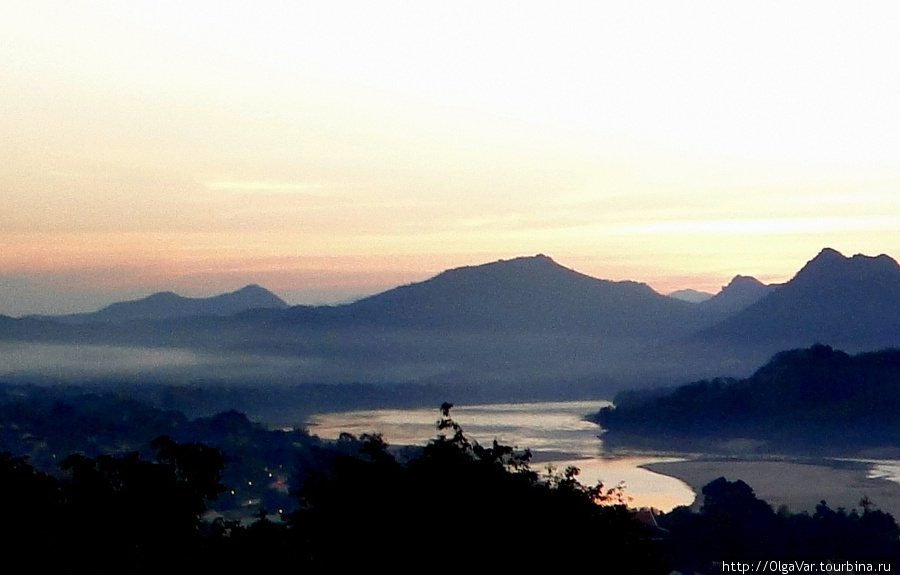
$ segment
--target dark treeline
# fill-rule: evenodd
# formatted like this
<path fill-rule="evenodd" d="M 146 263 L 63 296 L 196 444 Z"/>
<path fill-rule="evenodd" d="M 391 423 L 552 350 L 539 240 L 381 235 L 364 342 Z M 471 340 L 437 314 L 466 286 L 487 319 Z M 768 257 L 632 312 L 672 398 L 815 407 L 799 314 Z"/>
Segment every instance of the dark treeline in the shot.
<path fill-rule="evenodd" d="M 817 569 L 805 571 L 826 572 L 818 564 L 825 562 L 835 564 L 860 563 L 874 564 L 877 572 L 879 563 L 894 567 L 900 559 L 900 529 L 891 514 L 875 509 L 867 498 L 860 502 L 861 510 L 830 509 L 824 500 L 816 508 L 814 513 L 792 513 L 784 507 L 775 512 L 765 501 L 758 499 L 746 483 L 719 478 L 702 488 L 703 502 L 698 513 L 683 506 L 659 517 L 658 522 L 664 533 L 666 560 L 683 575 L 724 572 L 722 562 L 741 562 L 756 567 L 761 562 L 779 562 L 798 573 L 797 563 L 816 563 Z M 865 568 L 855 569 L 848 572 L 868 572 Z M 779 572 L 770 565 L 766 571 Z"/>
<path fill-rule="evenodd" d="M 17 527 L 12 549 L 40 563 L 42 571 L 66 573 L 143 573 L 175 568 L 176 572 L 246 572 L 260 569 L 304 569 L 308 572 L 335 572 L 386 567 L 404 572 L 426 569 L 428 565 L 476 564 L 494 569 L 519 564 L 551 566 L 584 564 L 604 551 L 629 558 L 619 573 L 668 573 L 651 530 L 622 504 L 621 490 L 581 486 L 573 468 L 551 477 L 541 477 L 528 466 L 530 455 L 496 443 L 487 448 L 469 440 L 449 415 L 449 406 L 440 421 L 441 434 L 424 447 L 404 455 L 393 455 L 379 435 L 342 436 L 328 464 L 310 474 L 292 496 L 298 501 L 295 510 L 277 515 L 262 510 L 251 524 L 205 515 L 212 501 L 229 491 L 221 473 L 226 466 L 221 450 L 196 443 L 180 444 L 165 436 L 153 440 L 154 459 L 143 460 L 136 451 L 119 456 L 69 456 L 62 461 L 60 479 L 33 469 L 23 457 L 0 455 L 0 487 L 16 501 L 4 518 Z"/>
<path fill-rule="evenodd" d="M 530 453 L 495 443 L 487 447 L 470 440 L 449 415 L 450 404 L 444 404 L 437 437 L 420 449 L 395 452 L 377 435 L 341 436 L 317 469 L 309 470 L 290 496 L 296 505 L 282 514 L 261 504 L 255 520 L 243 522 L 208 513 L 216 501 L 228 497 L 227 460 L 223 449 L 159 436 L 152 442 L 150 458 L 135 452 L 91 456 L 76 454 L 62 459 L 57 476 L 34 469 L 24 457 L 0 454 L 0 488 L 5 497 L 4 520 L 12 528 L 5 547 L 41 571 L 62 573 L 255 572 L 261 569 L 319 573 L 385 567 L 395 572 L 482 567 L 493 569 L 596 567 L 599 572 L 623 574 L 722 573 L 721 561 L 876 561 L 893 564 L 900 555 L 900 529 L 892 517 L 863 500 L 860 511 L 832 510 L 823 502 L 812 515 L 775 511 L 742 482 L 714 481 L 703 489 L 704 502 L 698 513 L 682 507 L 659 517 L 657 526 L 626 506 L 622 489 L 581 485 L 574 467 L 549 476 L 536 473 L 529 465 Z"/>
<path fill-rule="evenodd" d="M 365 384 L 284 384 L 263 382 L 255 383 L 229 384 L 215 378 L 197 379 L 185 384 L 170 384 L 153 377 L 130 378 L 119 375 L 106 378 L 94 376 L 63 385 L 56 378 L 43 378 L 25 374 L 15 377 L 7 376 L 0 380 L 0 402 L 12 399 L 56 400 L 70 403 L 79 401 L 79 397 L 94 395 L 132 399 L 165 411 L 179 412 L 190 418 L 205 417 L 235 409 L 254 419 L 285 426 L 301 423 L 312 415 L 319 413 L 362 409 L 424 407 L 440 404 L 447 393 L 446 388 L 437 385 Z M 468 403 L 491 402 L 496 398 L 473 387 L 458 386 L 452 389 L 453 397 L 461 397 Z"/>
<path fill-rule="evenodd" d="M 217 378 L 195 379 L 183 384 L 173 384 L 148 376 L 131 378 L 119 375 L 104 378 L 96 375 L 64 384 L 55 378 L 23 375 L 0 377 L 0 405 L 10 400 L 77 403 L 83 397 L 93 395 L 135 400 L 164 411 L 178 412 L 190 418 L 209 417 L 225 411 L 237 410 L 256 421 L 265 421 L 271 426 L 295 426 L 320 413 L 387 408 L 420 408 L 438 405 L 450 395 L 459 403 L 472 404 L 597 399 L 601 384 L 594 380 L 573 382 L 564 389 L 553 389 L 548 385 L 543 391 L 523 389 L 519 384 L 495 382 L 490 386 L 461 383 L 452 384 L 350 383 L 333 384 L 321 383 L 289 384 L 250 380 L 239 383 L 229 383 Z"/>
<path fill-rule="evenodd" d="M 780 352 L 750 377 L 742 380 L 722 378 L 702 381 L 666 390 L 628 392 L 616 396 L 615 407 L 602 410 L 591 418 L 609 431 L 603 438 L 611 443 L 634 444 L 677 445 L 682 450 L 693 441 L 725 441 L 731 438 L 752 438 L 768 441 L 768 449 L 839 450 L 897 445 L 900 438 L 900 377 L 900 350 L 895 349 L 851 355 L 824 345 L 816 345 L 810 348 Z"/>
<path fill-rule="evenodd" d="M 295 507 L 295 500 L 288 494 L 303 481 L 306 471 L 321 468 L 342 448 L 321 440 L 302 429 L 271 429 L 251 421 L 243 414 L 232 410 L 205 417 L 190 419 L 179 411 L 154 407 L 133 399 L 112 393 L 89 393 L 77 388 L 51 388 L 12 385 L 0 387 L 0 450 L 28 458 L 28 463 L 39 471 L 52 476 L 61 477 L 60 463 L 72 454 L 93 458 L 100 456 L 117 456 L 135 452 L 143 459 L 152 459 L 156 455 L 150 444 L 158 436 L 167 436 L 180 443 L 200 443 L 220 449 L 225 465 L 222 479 L 228 490 L 213 502 L 213 508 L 230 516 L 252 516 L 261 507 L 275 510 Z"/>

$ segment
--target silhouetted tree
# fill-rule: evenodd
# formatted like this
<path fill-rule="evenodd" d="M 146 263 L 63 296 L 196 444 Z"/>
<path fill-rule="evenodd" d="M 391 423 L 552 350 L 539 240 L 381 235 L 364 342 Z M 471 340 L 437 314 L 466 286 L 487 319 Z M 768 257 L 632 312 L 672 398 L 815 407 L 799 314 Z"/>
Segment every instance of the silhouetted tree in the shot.
<path fill-rule="evenodd" d="M 104 455 L 93 458 L 75 454 L 65 459 L 60 466 L 71 474 L 71 481 L 64 485 L 63 494 L 65 503 L 64 524 L 68 532 L 66 540 L 71 566 L 90 566 L 85 572 L 127 572 L 165 565 L 174 561 L 184 565 L 196 555 L 201 533 L 201 515 L 207 508 L 206 501 L 214 497 L 224 489 L 219 480 L 223 462 L 218 450 L 197 444 L 179 445 L 165 436 L 152 443 L 158 452 L 156 461 L 143 461 L 135 451 L 119 457 Z M 102 548 L 97 547 L 98 540 L 105 542 Z"/>
<path fill-rule="evenodd" d="M 62 509 L 62 500 L 59 482 L 53 478 L 35 470 L 27 461 L 26 457 L 16 457 L 6 451 L 0 454 L 0 493 L 3 499 L 0 515 L 4 526 L 3 547 L 19 556 L 30 557 L 40 556 L 51 557 L 58 552 L 56 544 L 59 535 L 56 530 L 56 522 Z"/>
<path fill-rule="evenodd" d="M 583 487 L 576 479 L 577 469 L 543 479 L 528 466 L 531 454 L 494 442 L 487 448 L 469 439 L 450 415 L 450 404 L 441 405 L 438 435 L 408 461 L 398 462 L 380 436 L 362 436 L 357 454 L 338 456 L 329 472 L 312 475 L 298 492 L 301 509 L 288 518 L 293 533 L 308 551 L 312 566 L 337 570 L 383 566 L 418 568 L 430 562 L 453 560 L 489 568 L 505 568 L 524 562 L 531 567 L 586 564 L 609 552 L 629 558 L 617 569 L 618 573 L 668 573 L 661 564 L 648 531 L 624 505 L 597 505 L 611 500 L 607 489 Z"/>
<path fill-rule="evenodd" d="M 775 513 L 767 503 L 757 498 L 750 487 L 742 481 L 730 481 L 720 478 L 703 487 L 704 502 L 698 514 L 683 506 L 659 518 L 660 525 L 668 530 L 669 556 L 674 568 L 686 575 L 694 573 L 722 573 L 721 560 L 754 563 L 760 560 L 851 561 L 869 560 L 894 561 L 900 558 L 900 528 L 889 514 L 873 509 L 871 503 L 862 512 L 830 509 L 823 500 L 812 516 L 806 513 L 791 514 L 786 508 Z"/>

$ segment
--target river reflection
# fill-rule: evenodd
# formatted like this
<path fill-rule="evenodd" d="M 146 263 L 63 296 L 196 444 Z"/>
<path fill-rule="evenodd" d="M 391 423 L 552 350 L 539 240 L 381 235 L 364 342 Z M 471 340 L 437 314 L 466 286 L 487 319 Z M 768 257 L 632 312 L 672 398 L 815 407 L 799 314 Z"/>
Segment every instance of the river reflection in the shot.
<path fill-rule="evenodd" d="M 633 507 L 651 507 L 667 511 L 679 505 L 689 505 L 696 496 L 688 485 L 678 479 L 649 471 L 639 466 L 654 462 L 673 461 L 677 459 L 646 456 L 615 457 L 604 453 L 602 441 L 597 437 L 599 429 L 595 424 L 582 420 L 584 416 L 611 404 L 605 401 L 579 401 L 459 406 L 453 407 L 452 418 L 462 426 L 468 437 L 484 444 L 489 444 L 495 439 L 501 443 L 531 450 L 534 456 L 532 468 L 541 471 L 550 467 L 561 470 L 572 464 L 581 470 L 579 477 L 582 483 L 593 485 L 600 482 L 609 487 L 622 483 Z M 386 409 L 322 414 L 314 416 L 308 421 L 310 432 L 324 438 L 335 439 L 343 431 L 356 434 L 380 432 L 390 445 L 423 445 L 437 434 L 436 423 L 440 416 L 438 409 Z"/>

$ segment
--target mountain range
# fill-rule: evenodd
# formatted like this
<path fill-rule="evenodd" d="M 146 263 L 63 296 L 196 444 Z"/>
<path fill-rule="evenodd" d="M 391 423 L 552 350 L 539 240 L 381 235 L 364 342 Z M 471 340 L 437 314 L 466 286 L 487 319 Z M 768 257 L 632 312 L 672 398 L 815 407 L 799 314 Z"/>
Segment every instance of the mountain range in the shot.
<path fill-rule="evenodd" d="M 270 381 L 336 383 L 354 382 L 443 384 L 503 387 L 521 392 L 528 389 L 587 390 L 658 384 L 714 375 L 741 376 L 779 350 L 823 343 L 858 352 L 900 345 L 900 265 L 887 255 L 846 257 L 826 247 L 785 284 L 765 285 L 751 277 L 737 276 L 715 296 L 695 303 L 659 294 L 644 283 L 596 279 L 563 266 L 543 254 L 448 270 L 426 281 L 405 285 L 341 306 L 292 306 L 257 285 L 211 298 L 187 298 L 166 292 L 129 302 L 121 302 L 89 314 L 14 319 L 0 316 L 0 342 L 17 343 L 20 355 L 28 356 L 27 346 L 113 346 L 118 349 L 156 350 L 160 363 L 138 371 L 144 376 L 223 379 L 260 378 Z M 27 359 L 0 368 L 0 373 L 31 374 Z M 163 350 L 180 350 L 182 361 L 170 364 Z"/>
<path fill-rule="evenodd" d="M 702 334 L 703 338 L 720 340 L 733 344 L 748 342 L 783 342 L 782 346 L 803 345 L 824 342 L 857 349 L 875 349 L 900 344 L 900 268 L 895 260 L 886 255 L 871 257 L 857 254 L 849 258 L 832 249 L 824 249 L 788 282 Z"/>
<path fill-rule="evenodd" d="M 184 297 L 169 291 L 156 293 L 140 299 L 114 303 L 95 312 L 52 316 L 43 316 L 43 319 L 51 319 L 68 323 L 92 323 L 101 322 L 120 323 L 138 320 L 160 320 L 199 316 L 231 316 L 250 309 L 285 309 L 290 306 L 278 296 L 256 284 L 251 284 L 233 292 L 202 298 Z"/>

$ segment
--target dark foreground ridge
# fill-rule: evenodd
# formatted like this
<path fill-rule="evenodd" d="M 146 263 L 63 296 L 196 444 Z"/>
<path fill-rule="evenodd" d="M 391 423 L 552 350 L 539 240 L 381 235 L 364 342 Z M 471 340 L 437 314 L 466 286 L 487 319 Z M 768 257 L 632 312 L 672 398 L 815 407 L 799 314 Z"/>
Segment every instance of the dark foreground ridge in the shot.
<path fill-rule="evenodd" d="M 35 470 L 24 458 L 0 454 L 0 483 L 14 502 L 4 520 L 17 527 L 11 543 L 18 553 L 42 558 L 42 571 L 81 573 L 139 573 L 166 570 L 241 573 L 252 572 L 262 559 L 273 570 L 300 569 L 320 573 L 382 567 L 410 571 L 434 561 L 464 560 L 497 569 L 517 560 L 548 567 L 553 564 L 583 564 L 601 549 L 627 554 L 630 564 L 621 573 L 667 573 L 651 530 L 626 507 L 620 489 L 581 486 L 574 469 L 543 478 L 529 468 L 530 453 L 495 443 L 487 448 L 469 440 L 449 415 L 450 404 L 444 404 L 437 437 L 422 448 L 400 455 L 391 454 L 380 435 L 344 436 L 331 447 L 318 469 L 305 471 L 306 478 L 292 496 L 297 502 L 292 512 L 261 508 L 252 524 L 205 515 L 216 499 L 224 499 L 237 486 L 223 481 L 230 454 L 202 444 L 177 442 L 164 435 L 152 442 L 156 455 L 144 460 L 137 452 L 90 457 L 78 453 L 62 460 L 60 478 Z"/>
<path fill-rule="evenodd" d="M 812 515 L 775 511 L 742 482 L 717 479 L 703 489 L 704 502 L 698 513 L 682 507 L 663 515 L 629 509 L 623 489 L 581 485 L 575 468 L 541 476 L 529 467 L 530 453 L 494 442 L 489 448 L 469 439 L 450 415 L 451 404 L 443 404 L 436 437 L 423 447 L 400 452 L 390 450 L 381 435 L 344 436 L 327 448 L 327 455 L 290 496 L 297 502 L 293 510 L 280 513 L 261 504 L 254 520 L 241 522 L 207 511 L 240 486 L 228 481 L 229 451 L 199 443 L 180 443 L 164 435 L 152 441 L 153 454 L 146 458 L 135 452 L 91 457 L 77 453 L 64 459 L 55 475 L 35 470 L 25 458 L 0 453 L 0 481 L 6 497 L 4 520 L 14 528 L 5 543 L 43 572 L 78 573 L 129 573 L 176 572 L 244 573 L 257 571 L 262 561 L 268 570 L 328 573 L 385 568 L 393 572 L 419 571 L 426 565 L 476 565 L 506 571 L 512 565 L 528 565 L 529 569 L 563 569 L 597 565 L 601 572 L 642 575 L 722 573 L 722 561 L 874 562 L 892 566 L 900 556 L 900 529 L 892 517 L 864 499 L 859 510 L 832 510 L 823 501 Z M 220 430 L 224 436 L 243 433 L 235 423 Z M 240 413 L 225 417 L 238 421 Z"/>

